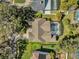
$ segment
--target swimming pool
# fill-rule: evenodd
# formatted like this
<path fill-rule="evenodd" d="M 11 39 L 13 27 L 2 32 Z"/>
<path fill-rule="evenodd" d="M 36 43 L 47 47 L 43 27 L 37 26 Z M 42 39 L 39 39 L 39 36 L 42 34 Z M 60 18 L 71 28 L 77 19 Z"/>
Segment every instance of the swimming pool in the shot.
<path fill-rule="evenodd" d="M 45 10 L 47 11 L 51 10 L 51 0 L 45 0 Z"/>
<path fill-rule="evenodd" d="M 58 23 L 51 23 L 51 27 L 52 35 L 58 35 L 58 29 L 59 31 Z"/>
<path fill-rule="evenodd" d="M 76 9 L 75 17 L 77 18 L 75 18 L 78 22 L 79 20 L 79 9 L 77 11 Z"/>
<path fill-rule="evenodd" d="M 79 59 L 79 48 L 76 52 L 76 59 Z"/>

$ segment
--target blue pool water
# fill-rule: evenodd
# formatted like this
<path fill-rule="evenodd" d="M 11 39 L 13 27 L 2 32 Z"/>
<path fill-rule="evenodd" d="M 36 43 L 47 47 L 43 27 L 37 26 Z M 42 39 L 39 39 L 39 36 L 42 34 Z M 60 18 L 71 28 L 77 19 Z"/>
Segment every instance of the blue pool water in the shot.
<path fill-rule="evenodd" d="M 45 8 L 47 6 L 48 0 L 45 0 Z"/>
<path fill-rule="evenodd" d="M 58 28 L 58 24 L 56 23 L 52 23 L 51 26 L 51 30 L 53 33 L 51 34 L 56 35 L 57 35 Z"/>
<path fill-rule="evenodd" d="M 51 0 L 45 0 L 45 10 L 47 11 L 51 10 Z"/>
<path fill-rule="evenodd" d="M 79 21 L 79 8 L 77 11 L 76 9 L 76 13 L 75 16 L 77 21 Z"/>

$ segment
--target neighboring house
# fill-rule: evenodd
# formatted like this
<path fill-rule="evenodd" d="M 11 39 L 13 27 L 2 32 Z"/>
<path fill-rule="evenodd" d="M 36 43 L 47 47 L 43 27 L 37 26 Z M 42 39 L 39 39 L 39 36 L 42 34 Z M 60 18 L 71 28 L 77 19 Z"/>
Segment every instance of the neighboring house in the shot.
<path fill-rule="evenodd" d="M 10 2 L 12 0 L 0 0 L 0 2 Z"/>
<path fill-rule="evenodd" d="M 51 23 L 50 21 L 46 21 L 46 20 L 41 18 L 37 18 L 37 20 L 36 18 L 34 22 L 32 22 L 32 28 L 31 28 L 27 30 L 28 34 L 28 39 L 30 39 L 30 41 L 37 42 L 55 42 L 56 40 L 56 36 L 60 35 L 60 27 L 58 26 L 60 26 L 58 22 L 53 22 Z"/>
<path fill-rule="evenodd" d="M 53 50 L 48 49 L 44 49 L 42 50 L 38 50 L 33 52 L 32 55 L 31 59 L 51 59 L 51 55 L 54 59 L 54 55 L 49 54 L 52 53 L 50 52 L 54 53 Z"/>
<path fill-rule="evenodd" d="M 66 53 L 65 52 L 57 53 L 53 50 L 52 49 L 48 49 L 42 48 L 43 49 L 39 49 L 35 51 L 33 51 L 31 59 L 53 59 L 51 58 L 56 59 L 68 59 L 66 57 Z M 51 55 L 51 53 L 52 53 L 52 54 Z"/>
<path fill-rule="evenodd" d="M 49 53 L 48 52 L 36 51 L 34 52 L 33 53 L 33 57 L 32 55 L 31 59 L 51 59 L 51 57 Z"/>
<path fill-rule="evenodd" d="M 40 11 L 46 14 L 51 14 L 53 10 L 57 10 L 59 8 L 60 4 L 60 0 L 32 0 L 32 5 L 31 5 L 33 9 L 33 10 L 38 11 Z"/>

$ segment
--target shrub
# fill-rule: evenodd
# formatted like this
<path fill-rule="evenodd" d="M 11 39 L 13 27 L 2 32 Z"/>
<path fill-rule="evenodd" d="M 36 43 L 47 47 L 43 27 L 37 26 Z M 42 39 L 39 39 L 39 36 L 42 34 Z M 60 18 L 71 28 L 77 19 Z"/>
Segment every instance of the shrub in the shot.
<path fill-rule="evenodd" d="M 35 15 L 35 17 L 43 18 L 42 17 L 42 13 L 41 12 L 37 12 Z"/>

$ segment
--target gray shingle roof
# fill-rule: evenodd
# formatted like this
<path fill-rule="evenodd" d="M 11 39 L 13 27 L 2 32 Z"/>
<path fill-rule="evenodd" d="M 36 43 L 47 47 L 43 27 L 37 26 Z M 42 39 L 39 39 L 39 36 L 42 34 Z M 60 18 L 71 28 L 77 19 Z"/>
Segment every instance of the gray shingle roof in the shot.
<path fill-rule="evenodd" d="M 32 0 L 32 5 L 30 6 L 34 9 L 32 10 L 39 11 L 49 10 L 52 11 L 50 10 L 55 10 L 59 8 L 60 2 L 60 0 Z"/>
<path fill-rule="evenodd" d="M 50 25 L 50 21 L 46 21 L 45 19 L 38 18 L 36 19 L 35 20 L 32 24 L 32 29 L 31 27 L 32 30 L 29 34 L 29 38 L 32 39 L 34 39 L 30 41 L 37 42 L 51 42 L 55 41 L 56 38 L 52 38 L 51 35 Z M 54 40 L 53 41 L 53 39 L 54 39 Z"/>
<path fill-rule="evenodd" d="M 32 5 L 32 7 L 35 11 L 44 10 L 45 6 L 44 8 L 45 4 L 40 2 L 45 0 L 33 0 L 32 3 L 31 7 Z"/>

